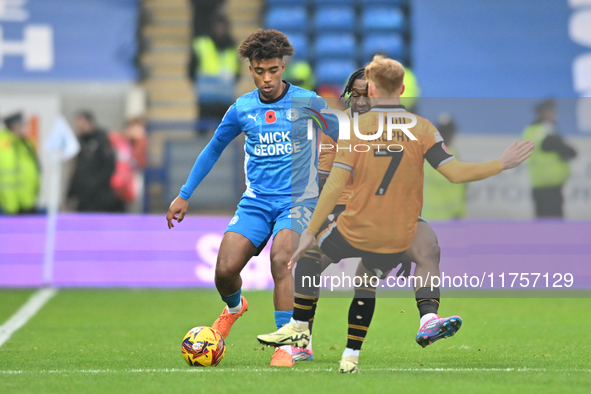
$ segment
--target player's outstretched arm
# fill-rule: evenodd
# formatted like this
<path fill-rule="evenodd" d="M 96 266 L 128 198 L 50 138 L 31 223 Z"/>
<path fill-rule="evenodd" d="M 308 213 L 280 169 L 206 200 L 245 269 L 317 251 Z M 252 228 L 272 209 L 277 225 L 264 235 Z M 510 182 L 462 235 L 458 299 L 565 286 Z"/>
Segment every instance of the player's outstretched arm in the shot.
<path fill-rule="evenodd" d="M 195 189 L 210 171 L 221 155 L 223 151 L 234 138 L 242 132 L 238 120 L 235 104 L 229 108 L 217 129 L 212 139 L 199 155 L 186 182 L 182 187 L 179 195 L 170 205 L 167 215 L 168 229 L 174 227 L 172 220 L 176 220 L 180 223 L 183 219 L 188 209 L 188 201 Z"/>
<path fill-rule="evenodd" d="M 170 206 L 168 210 L 166 218 L 168 223 L 168 228 L 170 229 L 174 227 L 173 220 L 176 220 L 179 224 L 185 216 L 188 209 L 188 201 L 184 199 L 180 196 L 177 196 L 173 201 Z"/>
<path fill-rule="evenodd" d="M 500 160 L 504 170 L 513 168 L 518 166 L 524 161 L 531 156 L 531 153 L 535 145 L 533 141 L 526 140 L 519 142 L 519 143 L 515 140 L 510 147 L 507 148 L 499 160 Z"/>
<path fill-rule="evenodd" d="M 229 142 L 220 140 L 214 134 L 214 137 L 201 153 L 197 159 L 185 184 L 182 187 L 180 193 L 170 205 L 167 215 L 168 228 L 173 228 L 172 219 L 176 220 L 180 223 L 184 217 L 188 208 L 188 200 L 196 188 L 210 171 Z"/>
<path fill-rule="evenodd" d="M 449 161 L 436 169 L 449 180 L 454 183 L 459 183 L 470 182 L 484 179 L 497 174 L 504 170 L 513 168 L 519 165 L 529 157 L 534 146 L 534 142 L 526 140 L 521 142 L 514 141 L 512 145 L 506 149 L 501 158 L 481 163 L 472 163 L 462 162 L 456 159 Z"/>

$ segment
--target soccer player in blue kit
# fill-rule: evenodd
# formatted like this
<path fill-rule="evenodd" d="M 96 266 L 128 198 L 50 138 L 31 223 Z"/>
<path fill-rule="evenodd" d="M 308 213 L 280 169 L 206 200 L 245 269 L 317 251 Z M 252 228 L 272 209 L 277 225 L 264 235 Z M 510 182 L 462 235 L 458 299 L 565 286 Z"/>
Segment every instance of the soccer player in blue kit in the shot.
<path fill-rule="evenodd" d="M 289 322 L 293 312 L 292 277 L 287 265 L 299 242 L 300 235 L 306 228 L 318 199 L 317 168 L 318 164 L 317 133 L 310 140 L 307 134 L 307 124 L 301 110 L 293 107 L 292 99 L 296 99 L 304 107 L 319 112 L 328 105 L 314 93 L 295 86 L 280 79 L 286 67 L 282 57 L 294 55 L 293 48 L 284 34 L 276 30 L 259 29 L 243 41 L 238 49 L 240 57 L 249 60 L 249 70 L 257 89 L 240 97 L 227 111 L 212 139 L 200 154 L 179 196 L 171 204 L 167 213 L 168 229 L 174 227 L 173 219 L 180 223 L 185 216 L 191 194 L 211 169 L 227 145 L 241 133 L 245 134 L 245 175 L 246 189 L 226 230 L 220 246 L 215 269 L 215 285 L 223 300 L 227 305 L 213 325 L 225 339 L 236 320 L 247 310 L 248 302 L 241 294 L 241 271 L 252 257 L 258 255 L 272 234 L 271 271 L 275 285 L 273 297 L 277 330 Z M 276 348 L 270 366 L 292 366 L 291 346 Z M 327 131 L 333 140 L 338 140 L 338 118 L 326 115 Z"/>

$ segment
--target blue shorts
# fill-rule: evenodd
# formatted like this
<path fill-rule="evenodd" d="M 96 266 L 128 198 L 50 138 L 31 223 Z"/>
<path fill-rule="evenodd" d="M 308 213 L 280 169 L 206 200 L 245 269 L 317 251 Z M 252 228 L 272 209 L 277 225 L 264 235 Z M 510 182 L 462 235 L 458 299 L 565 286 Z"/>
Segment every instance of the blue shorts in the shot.
<path fill-rule="evenodd" d="M 256 198 L 243 195 L 240 201 L 235 214 L 225 231 L 237 232 L 250 240 L 260 253 L 272 235 L 274 238 L 278 232 L 283 229 L 290 229 L 301 235 L 308 226 L 318 199 L 305 200 L 301 202 L 292 202 L 290 197 L 284 198 L 270 198 L 258 197 Z"/>

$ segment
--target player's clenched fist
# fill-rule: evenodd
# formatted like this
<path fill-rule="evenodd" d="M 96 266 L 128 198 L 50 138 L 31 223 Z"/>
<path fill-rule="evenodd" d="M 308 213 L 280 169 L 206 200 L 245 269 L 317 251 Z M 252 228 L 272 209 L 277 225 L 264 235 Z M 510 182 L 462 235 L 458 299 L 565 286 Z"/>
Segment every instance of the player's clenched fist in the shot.
<path fill-rule="evenodd" d="M 168 224 L 168 228 L 170 229 L 174 227 L 173 220 L 176 220 L 179 224 L 183 219 L 188 209 L 188 201 L 179 196 L 177 196 L 173 201 L 170 206 L 166 217 Z"/>
<path fill-rule="evenodd" d="M 513 168 L 519 165 L 529 157 L 531 156 L 531 152 L 536 144 L 533 141 L 525 140 L 520 142 L 514 141 L 511 146 L 507 148 L 499 160 L 503 166 L 504 170 Z"/>

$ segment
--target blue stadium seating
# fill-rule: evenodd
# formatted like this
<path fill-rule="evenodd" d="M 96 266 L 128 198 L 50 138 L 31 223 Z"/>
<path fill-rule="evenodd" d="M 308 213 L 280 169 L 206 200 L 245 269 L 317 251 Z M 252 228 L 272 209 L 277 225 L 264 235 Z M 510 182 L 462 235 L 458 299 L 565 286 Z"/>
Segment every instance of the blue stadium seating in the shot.
<path fill-rule="evenodd" d="M 357 0 L 309 0 L 309 4 L 310 3 L 316 6 L 332 5 L 347 6 L 353 6 L 356 1 Z"/>
<path fill-rule="evenodd" d="M 316 37 L 314 48 L 314 54 L 316 59 L 329 58 L 347 58 L 356 57 L 357 53 L 355 38 L 353 34 L 338 34 L 334 33 L 332 34 L 320 35 Z"/>
<path fill-rule="evenodd" d="M 363 7 L 367 6 L 380 5 L 398 6 L 402 5 L 405 1 L 406 0 L 358 0 L 359 4 Z"/>
<path fill-rule="evenodd" d="M 334 32 L 351 31 L 355 26 L 355 13 L 352 7 L 319 7 L 315 9 L 313 25 L 314 24 L 315 31 L 324 33 L 332 31 Z"/>
<path fill-rule="evenodd" d="M 404 45 L 404 40 L 400 35 L 395 33 L 385 34 L 381 34 L 368 34 L 364 36 L 362 44 L 362 63 L 369 62 L 376 53 L 383 53 L 394 59 L 401 60 L 405 50 Z"/>
<path fill-rule="evenodd" d="M 361 21 L 361 28 L 365 33 L 377 31 L 402 31 L 404 28 L 404 15 L 400 8 L 392 7 L 367 7 L 363 9 Z"/>
<path fill-rule="evenodd" d="M 346 60 L 329 60 L 319 61 L 316 63 L 315 72 L 317 84 L 333 84 L 341 86 L 345 83 L 353 71 L 357 69 L 356 62 L 352 59 L 348 59 Z"/>
<path fill-rule="evenodd" d="M 305 8 L 300 6 L 295 6 L 293 7 L 277 7 L 271 8 L 266 12 L 265 24 L 266 28 L 276 29 L 285 32 L 300 32 L 304 33 L 307 31 L 308 23 L 307 13 Z"/>
<path fill-rule="evenodd" d="M 266 0 L 266 2 L 267 6 L 288 5 L 292 6 L 293 5 L 299 5 L 303 4 L 301 0 Z"/>
<path fill-rule="evenodd" d="M 289 33 L 285 33 L 294 48 L 295 54 L 293 59 L 299 59 L 308 60 L 310 55 L 309 50 L 308 40 L 306 35 L 301 33 Z"/>
<path fill-rule="evenodd" d="M 265 27 L 278 29 L 286 33 L 296 52 L 295 58 L 309 61 L 313 64 L 317 83 L 341 86 L 358 65 L 368 63 L 376 53 L 382 53 L 394 59 L 403 60 L 405 56 L 409 55 L 403 35 L 407 27 L 407 23 L 403 9 L 409 0 L 266 0 L 267 10 L 265 17 Z M 356 35 L 361 42 L 357 46 Z"/>

